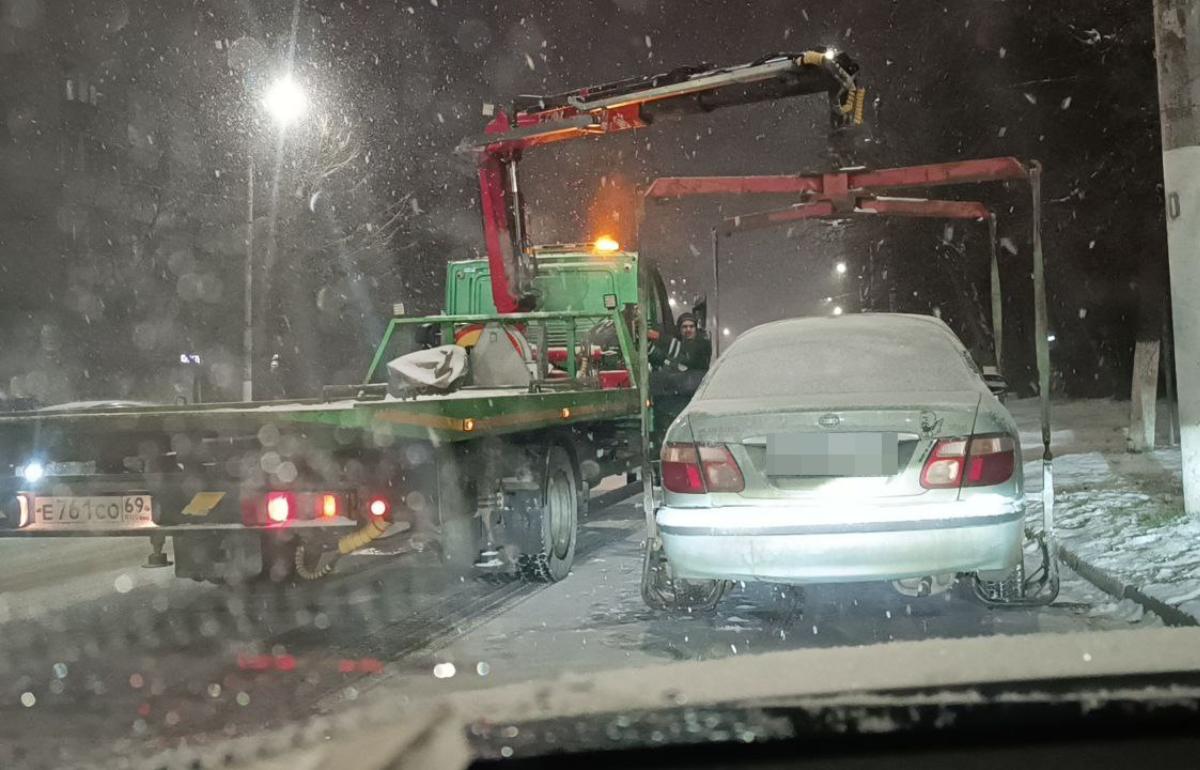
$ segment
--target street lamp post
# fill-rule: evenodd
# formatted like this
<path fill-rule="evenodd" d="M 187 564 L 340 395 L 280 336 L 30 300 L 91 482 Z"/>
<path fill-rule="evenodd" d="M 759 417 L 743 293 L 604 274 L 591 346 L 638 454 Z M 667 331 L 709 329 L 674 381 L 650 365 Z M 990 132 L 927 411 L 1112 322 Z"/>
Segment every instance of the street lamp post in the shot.
<path fill-rule="evenodd" d="M 254 153 L 250 150 L 247 160 L 247 222 L 244 296 L 243 361 L 242 401 L 253 401 L 254 314 L 253 309 L 254 233 L 254 195 L 255 173 Z M 262 106 L 281 132 L 305 114 L 308 106 L 308 100 L 303 90 L 289 74 L 279 79 L 266 91 L 262 101 Z"/>
<path fill-rule="evenodd" d="M 253 400 L 253 264 L 254 242 L 254 186 L 255 170 L 253 152 L 248 153 L 247 190 L 246 254 L 245 263 L 244 292 L 243 366 L 242 400 L 248 402 Z"/>

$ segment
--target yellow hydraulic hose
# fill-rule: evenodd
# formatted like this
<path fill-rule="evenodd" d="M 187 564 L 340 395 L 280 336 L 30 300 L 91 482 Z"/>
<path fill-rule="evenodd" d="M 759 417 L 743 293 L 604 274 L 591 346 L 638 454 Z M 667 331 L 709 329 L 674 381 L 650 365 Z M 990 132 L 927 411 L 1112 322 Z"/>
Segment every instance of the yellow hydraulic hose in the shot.
<path fill-rule="evenodd" d="M 388 522 L 372 516 L 369 521 L 358 530 L 339 539 L 337 549 L 337 556 L 324 564 L 315 568 L 309 568 L 305 561 L 305 544 L 301 542 L 297 544 L 294 561 L 297 576 L 308 581 L 320 579 L 331 573 L 340 557 L 362 548 L 382 536 L 389 526 Z"/>
<path fill-rule="evenodd" d="M 352 534 L 342 537 L 338 542 L 338 550 L 341 555 L 346 555 L 365 546 L 382 535 L 389 526 L 388 522 L 372 516 L 369 521 L 361 528 Z"/>

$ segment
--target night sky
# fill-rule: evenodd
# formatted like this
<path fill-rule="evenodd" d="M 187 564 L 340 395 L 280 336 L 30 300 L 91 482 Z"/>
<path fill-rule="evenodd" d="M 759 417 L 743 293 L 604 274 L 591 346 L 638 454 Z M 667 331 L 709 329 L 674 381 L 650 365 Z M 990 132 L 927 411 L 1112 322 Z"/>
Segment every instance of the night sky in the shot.
<path fill-rule="evenodd" d="M 111 396 L 168 398 L 180 352 L 200 353 L 215 394 L 236 392 L 248 161 L 256 162 L 256 244 L 270 232 L 273 181 L 278 167 L 277 252 L 258 285 L 268 285 L 272 331 L 262 346 L 295 359 L 302 389 L 357 379 L 393 300 L 427 313 L 439 309 L 445 260 L 480 254 L 477 194 L 470 165 L 452 152 L 462 137 L 482 130 L 484 105 L 702 62 L 730 64 L 822 44 L 847 51 L 859 61 L 872 104 L 856 161 L 878 167 L 1007 154 L 1046 164 L 1044 225 L 1058 387 L 1076 395 L 1126 395 L 1134 335 L 1160 333 L 1167 294 L 1151 8 L 1138 0 L 1078 0 L 1050 12 L 1037 2 L 870 0 L 840 4 L 781 2 L 463 2 L 162 2 L 0 0 L 0 322 L 7 333 L 0 354 L 0 388 L 49 400 Z M 988 358 L 986 229 L 959 223 L 819 222 L 730 243 L 722 288 L 723 323 L 735 332 L 773 318 L 827 312 L 830 295 L 847 308 L 940 313 L 982 360 Z M 533 152 L 523 166 L 536 241 L 579 241 L 609 231 L 628 243 L 637 238 L 637 190 L 659 175 L 781 173 L 827 169 L 825 101 L 815 97 L 735 109 L 627 135 Z M 1000 212 L 1008 378 L 1027 393 L 1033 379 L 1028 205 L 1022 189 L 947 190 L 947 196 L 981 198 Z M 675 283 L 681 303 L 708 290 L 709 229 L 717 217 L 787 201 L 729 201 L 652 208 L 641 226 L 642 248 Z M 312 96 L 311 116 L 282 138 L 257 107 L 262 87 L 286 67 L 290 49 L 296 78 Z M 832 271 L 838 260 L 851 268 L 841 280 Z"/>

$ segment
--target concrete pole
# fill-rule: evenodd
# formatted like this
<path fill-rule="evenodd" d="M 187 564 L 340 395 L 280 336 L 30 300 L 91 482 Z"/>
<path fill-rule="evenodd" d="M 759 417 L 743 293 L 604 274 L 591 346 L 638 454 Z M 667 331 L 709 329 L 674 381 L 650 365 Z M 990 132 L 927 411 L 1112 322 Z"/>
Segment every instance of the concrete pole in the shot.
<path fill-rule="evenodd" d="M 1162 135 L 1170 277 L 1178 395 L 1185 512 L 1200 518 L 1200 132 L 1200 0 L 1155 0 L 1154 5 L 1160 112 Z"/>
<path fill-rule="evenodd" d="M 1136 453 L 1151 451 L 1156 447 L 1157 393 L 1160 353 L 1160 340 L 1138 340 L 1135 344 L 1131 390 L 1131 417 L 1127 445 L 1128 451 Z"/>

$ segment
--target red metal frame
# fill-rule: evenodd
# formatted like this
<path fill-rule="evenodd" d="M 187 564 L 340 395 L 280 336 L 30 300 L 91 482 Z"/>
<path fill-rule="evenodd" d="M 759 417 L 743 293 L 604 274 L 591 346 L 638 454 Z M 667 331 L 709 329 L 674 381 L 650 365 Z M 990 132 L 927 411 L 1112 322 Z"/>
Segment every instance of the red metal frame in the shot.
<path fill-rule="evenodd" d="M 802 201 L 783 208 L 728 217 L 722 220 L 720 229 L 714 229 L 714 282 L 718 274 L 717 242 L 719 237 L 749 230 L 778 226 L 789 222 L 854 215 L 867 215 L 983 221 L 988 222 L 991 257 L 993 339 L 998 366 L 1002 355 L 1001 310 L 994 213 L 982 202 L 881 196 L 877 192 L 991 182 L 1028 181 L 1035 188 L 1034 199 L 1039 200 L 1037 180 L 1040 176 L 1040 166 L 1029 168 L 1012 156 L 873 170 L 857 169 L 818 174 L 703 177 L 665 177 L 655 180 L 644 193 L 644 200 L 661 201 L 688 197 L 761 195 L 772 196 L 797 195 Z M 718 304 L 715 287 L 709 307 L 715 315 Z M 1035 238 L 1040 240 L 1040 230 L 1035 223 Z"/>

